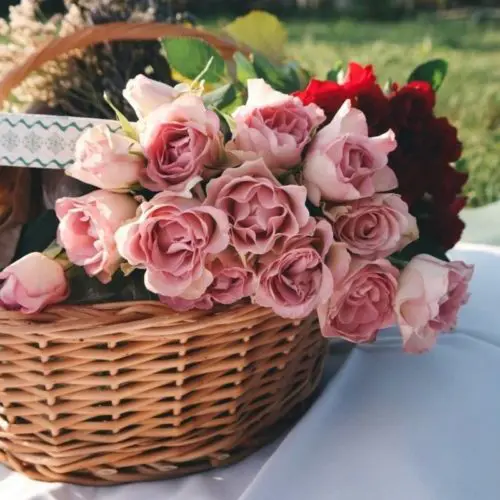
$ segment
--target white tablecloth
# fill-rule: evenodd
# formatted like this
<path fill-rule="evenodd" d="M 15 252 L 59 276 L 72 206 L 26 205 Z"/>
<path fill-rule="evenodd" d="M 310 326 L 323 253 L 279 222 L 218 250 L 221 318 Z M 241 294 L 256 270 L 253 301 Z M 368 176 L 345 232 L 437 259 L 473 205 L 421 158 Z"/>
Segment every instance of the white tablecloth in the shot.
<path fill-rule="evenodd" d="M 500 249 L 473 245 L 462 245 L 452 254 L 476 265 L 471 302 L 462 312 L 457 332 L 443 336 L 432 353 L 419 356 L 406 355 L 401 352 L 397 332 L 390 330 L 382 333 L 380 343 L 355 349 L 336 376 L 331 377 L 342 360 L 341 356 L 331 357 L 326 377 L 331 379 L 318 400 L 307 414 L 286 437 L 234 466 L 177 480 L 102 488 L 79 487 L 35 482 L 0 467 L 0 500 L 12 500 L 254 500 L 498 500 L 500 496 L 500 348 L 500 292 Z"/>

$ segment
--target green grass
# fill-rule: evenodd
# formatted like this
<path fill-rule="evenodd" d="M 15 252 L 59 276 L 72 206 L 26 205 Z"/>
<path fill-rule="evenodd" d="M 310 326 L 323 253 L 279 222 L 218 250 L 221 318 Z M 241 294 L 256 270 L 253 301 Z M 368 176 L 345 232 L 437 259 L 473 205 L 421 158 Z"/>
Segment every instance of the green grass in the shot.
<path fill-rule="evenodd" d="M 459 135 L 464 144 L 464 156 L 457 167 L 470 172 L 470 179 L 466 189 L 470 206 L 479 206 L 500 199 L 500 25 L 490 24 L 476 25 L 467 21 L 438 21 L 434 19 L 423 19 L 419 21 L 392 23 L 363 23 L 345 20 L 327 22 L 309 21 L 287 23 L 290 38 L 289 53 L 322 78 L 337 60 L 374 64 L 380 81 L 384 82 L 389 78 L 403 83 L 414 67 L 418 64 L 432 58 L 445 58 L 449 64 L 449 72 L 444 84 L 439 91 L 437 113 L 446 116 L 459 128 Z"/>

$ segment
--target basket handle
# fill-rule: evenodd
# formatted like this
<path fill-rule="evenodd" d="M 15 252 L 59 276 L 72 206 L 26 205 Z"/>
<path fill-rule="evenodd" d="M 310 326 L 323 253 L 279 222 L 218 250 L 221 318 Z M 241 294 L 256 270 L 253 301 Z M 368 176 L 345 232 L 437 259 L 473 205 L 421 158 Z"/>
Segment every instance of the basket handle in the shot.
<path fill-rule="evenodd" d="M 95 44 L 114 41 L 139 40 L 156 40 L 162 37 L 192 37 L 202 39 L 216 48 L 225 59 L 230 59 L 237 50 L 247 54 L 249 53 L 248 49 L 239 46 L 230 40 L 226 40 L 206 31 L 196 28 L 175 24 L 159 23 L 155 22 L 147 23 L 130 23 L 117 22 L 82 28 L 67 36 L 53 39 L 34 52 L 21 64 L 12 69 L 0 79 L 0 109 L 10 93 L 15 88 L 33 71 L 38 69 L 46 63 L 76 49 L 84 49 Z"/>

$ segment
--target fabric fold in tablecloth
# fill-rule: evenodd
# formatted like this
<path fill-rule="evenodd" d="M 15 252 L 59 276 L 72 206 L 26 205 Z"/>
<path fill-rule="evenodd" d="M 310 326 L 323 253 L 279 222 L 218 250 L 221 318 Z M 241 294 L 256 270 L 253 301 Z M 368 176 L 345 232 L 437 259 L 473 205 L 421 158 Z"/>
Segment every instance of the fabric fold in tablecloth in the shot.
<path fill-rule="evenodd" d="M 394 328 L 383 332 L 379 343 L 355 349 L 342 369 L 331 382 L 308 415 L 294 428 L 247 489 L 240 500 L 307 500 L 498 500 L 500 496 L 500 395 L 498 388 L 500 377 L 500 294 L 497 290 L 500 283 L 500 251 L 466 245 L 452 255 L 476 264 L 476 274 L 471 288 L 472 294 L 469 305 L 463 310 L 456 332 L 442 336 L 438 346 L 427 355 L 413 356 L 402 353 L 398 333 Z"/>

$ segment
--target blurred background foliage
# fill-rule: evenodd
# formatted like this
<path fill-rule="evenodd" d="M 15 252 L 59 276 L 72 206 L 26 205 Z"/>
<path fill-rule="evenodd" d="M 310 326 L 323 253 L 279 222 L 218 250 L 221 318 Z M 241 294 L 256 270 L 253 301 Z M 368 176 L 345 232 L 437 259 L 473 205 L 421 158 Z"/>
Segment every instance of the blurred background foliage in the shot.
<path fill-rule="evenodd" d="M 466 189 L 470 206 L 481 206 L 500 199 L 500 7 L 500 0 L 204 0 L 126 0 L 145 9 L 154 3 L 159 10 L 155 18 L 164 20 L 185 11 L 192 13 L 200 24 L 214 30 L 220 29 L 235 17 L 256 8 L 276 13 L 283 19 L 288 33 L 288 41 L 285 45 L 288 56 L 299 61 L 313 73 L 321 77 L 339 60 L 373 64 L 381 82 L 388 80 L 403 81 L 416 65 L 430 58 L 443 58 L 449 62 L 449 73 L 438 97 L 438 112 L 448 117 L 459 129 L 461 139 L 464 143 L 464 155 L 457 165 L 458 169 L 469 172 L 470 179 Z M 63 10 L 64 0 L 44 0 L 42 4 L 44 16 Z M 0 11 L 6 12 L 9 3 L 17 4 L 18 0 L 1 0 Z M 125 0 L 91 0 L 96 6 Z"/>
<path fill-rule="evenodd" d="M 474 7 L 491 7 L 498 6 L 498 0 L 203 0 L 163 0 L 164 7 L 179 11 L 188 10 L 194 14 L 203 17 L 212 17 L 220 15 L 241 15 L 253 9 L 261 9 L 281 15 L 294 15 L 298 12 L 319 15 L 339 13 L 360 16 L 364 18 L 394 19 L 404 15 L 410 15 L 423 10 L 431 10 L 447 8 Z M 62 12 L 64 0 L 44 0 L 46 13 Z M 6 15 L 9 5 L 15 5 L 18 0 L 2 0 L 0 7 L 0 15 Z M 139 3 L 147 3 L 149 0 L 135 0 Z"/>

